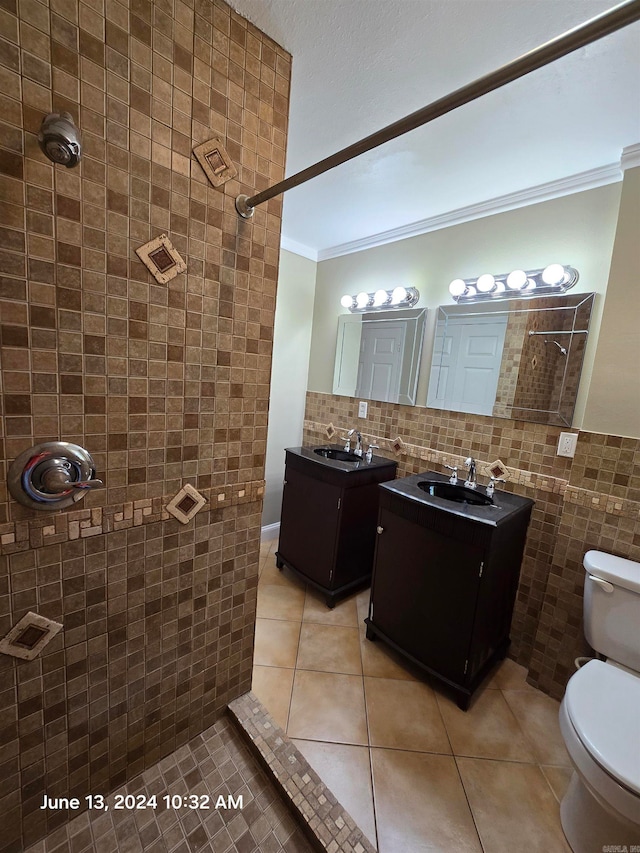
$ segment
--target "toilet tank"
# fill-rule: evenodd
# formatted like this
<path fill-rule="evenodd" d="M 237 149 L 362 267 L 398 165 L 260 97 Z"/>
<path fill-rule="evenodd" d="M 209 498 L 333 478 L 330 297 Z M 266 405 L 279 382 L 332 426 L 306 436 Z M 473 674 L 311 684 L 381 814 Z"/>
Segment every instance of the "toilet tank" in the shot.
<path fill-rule="evenodd" d="M 588 551 L 583 562 L 586 573 L 584 596 L 584 625 L 585 637 L 593 649 L 612 661 L 640 673 L 640 563 L 597 551 Z"/>

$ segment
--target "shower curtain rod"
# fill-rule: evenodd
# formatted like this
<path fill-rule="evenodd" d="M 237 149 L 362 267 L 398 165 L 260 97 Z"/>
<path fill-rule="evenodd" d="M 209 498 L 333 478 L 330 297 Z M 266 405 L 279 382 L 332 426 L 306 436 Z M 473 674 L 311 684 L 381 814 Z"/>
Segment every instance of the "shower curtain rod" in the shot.
<path fill-rule="evenodd" d="M 393 123 L 307 168 L 252 196 L 239 195 L 235 201 L 237 213 L 245 219 L 251 218 L 256 206 L 382 144 L 419 127 L 492 91 L 620 29 L 640 19 L 640 0 L 630 0 L 603 13 L 555 38 L 492 72 L 435 101 L 423 108 Z"/>
<path fill-rule="evenodd" d="M 548 335 L 552 334 L 557 335 L 568 334 L 572 335 L 577 334 L 588 334 L 588 330 L 587 329 L 583 330 L 566 330 L 544 331 L 539 331 L 529 330 L 528 334 L 529 336 L 544 335 Z"/>

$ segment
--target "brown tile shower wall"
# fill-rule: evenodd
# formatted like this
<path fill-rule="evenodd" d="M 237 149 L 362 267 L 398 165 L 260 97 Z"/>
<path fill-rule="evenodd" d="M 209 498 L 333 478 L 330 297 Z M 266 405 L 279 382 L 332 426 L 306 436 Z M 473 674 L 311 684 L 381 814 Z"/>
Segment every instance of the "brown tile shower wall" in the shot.
<path fill-rule="evenodd" d="M 560 427 L 370 401 L 366 422 L 357 418 L 358 400 L 309 391 L 306 403 L 304 441 L 326 442 L 325 427 L 330 423 L 342 431 L 358 424 L 366 438 L 380 445 L 384 454 L 393 456 L 391 444 L 398 435 L 405 444 L 405 452 L 398 457 L 398 477 L 427 470 L 442 470 L 441 463 L 460 465 L 469 453 L 477 459 L 480 468 L 499 459 L 509 470 L 509 490 L 536 500 L 523 561 L 512 626 L 510 655 L 529 668 L 529 682 L 559 699 L 574 668 L 574 658 L 589 651 L 583 638 L 582 611 L 584 576 L 582 557 L 591 547 L 640 561 L 640 440 L 580 432 L 575 459 L 555 456 Z"/>
<path fill-rule="evenodd" d="M 66 812 L 39 811 L 43 794 L 78 797 L 108 791 L 212 724 L 230 699 L 249 689 L 272 341 L 282 203 L 276 199 L 258 209 L 251 224 L 237 219 L 234 196 L 262 189 L 283 176 L 291 57 L 219 0 L 107 0 L 106 4 L 73 0 L 0 0 L 0 352 L 2 360 L 2 429 L 0 453 L 0 636 L 30 609 L 64 623 L 64 629 L 31 664 L 0 655 L 0 851 L 18 851 L 67 818 Z M 7 498 L 6 475 L 9 461 L 32 445 L 57 438 L 86 446 L 108 488 L 92 492 L 70 513 L 34 513 Z M 79 169 L 56 168 L 40 153 L 35 138 L 44 114 L 68 109 L 83 133 L 83 158 Z M 158 285 L 135 254 L 136 247 L 166 232 L 188 268 L 166 285 Z M 215 190 L 191 154 L 192 146 L 219 136 L 238 170 L 238 178 Z M 209 501 L 187 526 L 169 517 L 163 507 L 187 481 Z"/>

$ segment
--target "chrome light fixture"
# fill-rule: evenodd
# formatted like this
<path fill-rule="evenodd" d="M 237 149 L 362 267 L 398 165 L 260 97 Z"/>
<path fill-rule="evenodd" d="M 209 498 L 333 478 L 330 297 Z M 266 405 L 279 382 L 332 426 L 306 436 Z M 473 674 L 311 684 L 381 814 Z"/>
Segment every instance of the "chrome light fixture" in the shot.
<path fill-rule="evenodd" d="M 363 291 L 355 295 L 344 295 L 340 300 L 342 307 L 347 308 L 353 313 L 361 313 L 373 311 L 411 308 L 417 303 L 420 297 L 417 289 L 412 287 L 407 288 L 399 286 L 388 290 L 380 289 L 372 293 L 368 293 Z"/>
<path fill-rule="evenodd" d="M 454 279 L 449 286 L 449 292 L 457 303 L 466 303 L 518 297 L 529 297 L 563 293 L 575 285 L 579 278 L 579 273 L 574 267 L 553 263 L 542 269 L 527 271 L 516 269 L 507 274 L 498 275 L 484 274 L 476 278 L 464 279 Z"/>

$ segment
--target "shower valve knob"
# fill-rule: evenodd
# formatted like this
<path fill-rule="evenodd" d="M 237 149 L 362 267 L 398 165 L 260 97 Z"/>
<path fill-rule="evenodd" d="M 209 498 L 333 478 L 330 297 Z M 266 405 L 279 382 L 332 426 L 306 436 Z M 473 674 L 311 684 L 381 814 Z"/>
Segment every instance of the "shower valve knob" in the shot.
<path fill-rule="evenodd" d="M 88 489 L 104 487 L 104 482 L 98 479 L 80 480 L 71 480 L 71 474 L 72 466 L 67 460 L 55 460 L 55 463 L 63 463 L 61 464 L 55 464 L 45 470 L 41 476 L 42 485 L 46 492 L 53 494 L 60 494 L 70 489 Z"/>
<path fill-rule="evenodd" d="M 89 453 L 80 446 L 66 442 L 48 442 L 25 451 L 15 459 L 9 470 L 8 483 L 10 493 L 17 501 L 30 508 L 41 510 L 58 510 L 72 505 L 82 498 L 86 492 L 92 489 L 104 487 L 104 483 L 95 477 L 95 468 L 93 460 Z"/>

